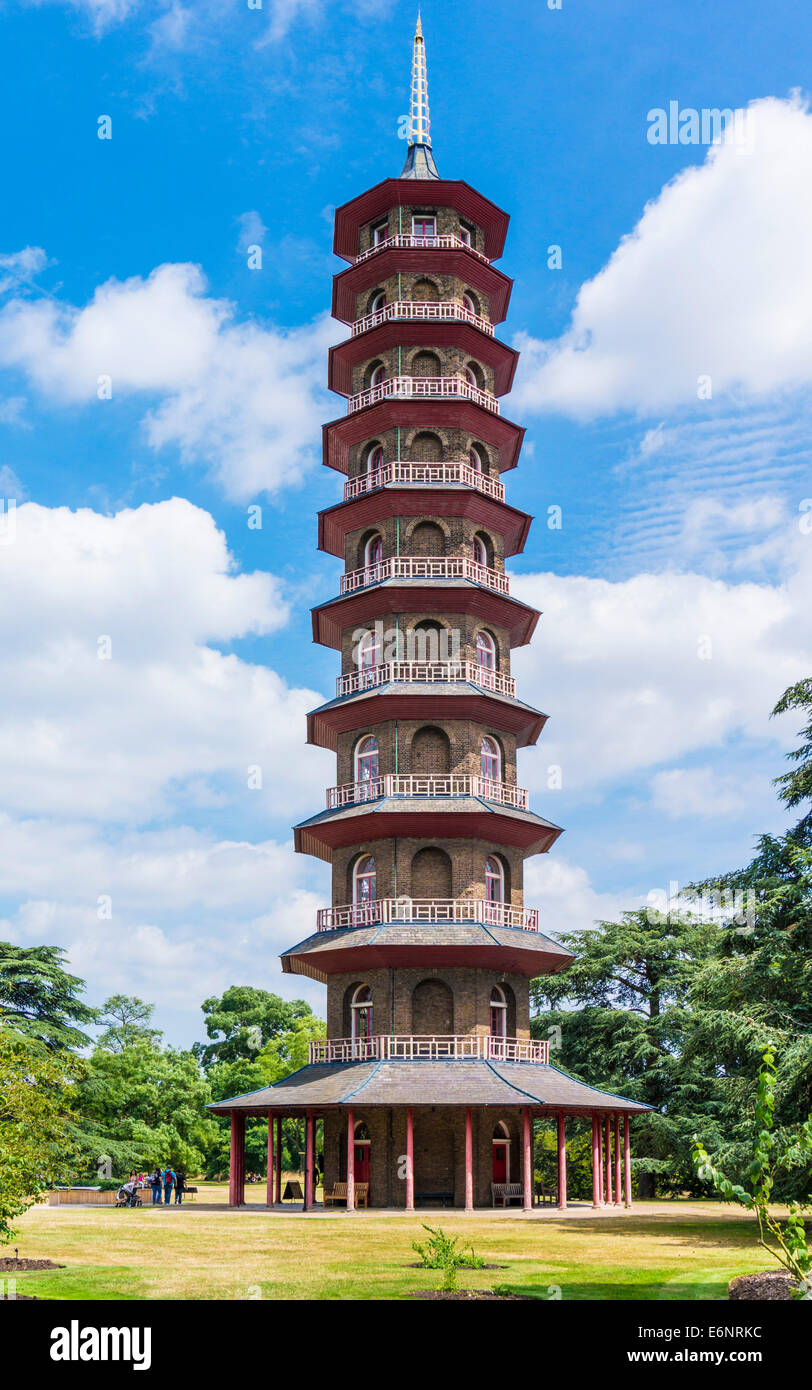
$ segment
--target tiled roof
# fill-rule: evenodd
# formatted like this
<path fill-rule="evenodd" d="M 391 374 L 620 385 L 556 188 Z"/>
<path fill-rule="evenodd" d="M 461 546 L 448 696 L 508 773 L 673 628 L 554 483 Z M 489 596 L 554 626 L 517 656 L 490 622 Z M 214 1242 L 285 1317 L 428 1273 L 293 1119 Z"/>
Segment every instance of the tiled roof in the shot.
<path fill-rule="evenodd" d="M 308 1065 L 270 1087 L 217 1102 L 208 1107 L 214 1112 L 320 1109 L 353 1104 L 378 1107 L 409 1105 L 530 1106 L 606 1112 L 646 1112 L 650 1106 L 598 1090 L 548 1065 L 528 1063 L 497 1063 L 486 1061 L 410 1061 L 388 1060 Z"/>

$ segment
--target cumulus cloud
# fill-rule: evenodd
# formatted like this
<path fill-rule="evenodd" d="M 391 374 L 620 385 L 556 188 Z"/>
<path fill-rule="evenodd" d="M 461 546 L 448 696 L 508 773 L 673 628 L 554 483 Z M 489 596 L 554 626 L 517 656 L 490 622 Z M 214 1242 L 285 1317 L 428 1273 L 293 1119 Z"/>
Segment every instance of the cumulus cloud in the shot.
<path fill-rule="evenodd" d="M 301 745 L 306 711 L 322 699 L 313 691 L 291 689 L 275 672 L 218 649 L 245 636 L 272 633 L 285 623 L 288 611 L 278 583 L 270 574 L 239 574 L 209 514 L 179 498 L 111 516 L 24 504 L 16 509 L 12 542 L 0 545 L 0 579 L 4 594 L 4 640 L 0 656 L 5 715 L 0 729 L 5 808 L 20 813 L 135 822 L 189 806 L 216 805 L 226 796 L 267 815 L 280 803 L 308 811 L 326 778 L 317 753 L 299 765 L 289 757 L 290 745 Z M 262 788 L 248 788 L 249 768 L 262 769 Z"/>
<path fill-rule="evenodd" d="M 263 985 L 317 1000 L 317 987 L 283 979 L 278 957 L 282 950 L 311 933 L 321 899 L 304 884 L 308 864 L 286 844 L 220 841 L 207 832 L 184 827 L 158 831 L 129 831 L 103 836 L 89 823 L 46 819 L 16 820 L 0 816 L 0 855 L 9 873 L 4 875 L 6 894 L 19 899 L 19 907 L 0 924 L 0 934 L 26 944 L 58 941 L 68 951 L 72 969 L 90 980 L 95 1003 L 111 992 L 136 993 L 182 1015 L 187 1030 L 202 999 L 235 981 L 253 979 L 259 958 Z"/>
<path fill-rule="evenodd" d="M 623 239 L 602 271 L 581 287 L 568 330 L 558 341 L 541 342 L 526 336 L 520 344 L 525 354 L 514 399 L 517 409 L 557 409 L 581 418 L 622 409 L 649 411 L 697 401 L 698 377 L 710 376 L 714 396 L 739 391 L 753 399 L 812 380 L 812 245 L 808 233 L 812 204 L 812 116 L 800 99 L 754 101 L 747 109 L 747 141 L 742 147 L 733 137 L 709 148 L 704 162 L 679 174 L 647 205 L 634 231 Z"/>
<path fill-rule="evenodd" d="M 62 403 L 94 403 L 94 408 L 110 409 L 118 395 L 153 398 L 145 416 L 146 435 L 154 448 L 176 447 L 185 461 L 205 463 L 231 499 L 243 500 L 299 482 L 313 455 L 327 401 L 322 385 L 324 356 L 334 334 L 326 315 L 307 327 L 285 331 L 264 328 L 253 322 L 236 322 L 232 304 L 206 296 L 206 280 L 198 267 L 186 263 L 160 266 L 145 279 L 112 280 L 98 288 L 90 302 L 80 309 L 52 299 L 33 301 L 15 297 L 0 312 L 0 364 L 22 370 L 39 391 Z M 99 397 L 100 381 L 108 377 L 113 401 Z"/>
<path fill-rule="evenodd" d="M 548 764 L 560 764 L 568 791 L 594 791 L 705 749 L 722 749 L 732 738 L 781 739 L 795 732 L 768 720 L 780 692 L 812 669 L 812 638 L 808 618 L 812 565 L 812 539 L 794 526 L 784 532 L 786 576 L 777 583 L 729 582 L 693 573 L 640 574 L 622 582 L 576 576 L 532 575 L 514 578 L 511 591 L 544 613 L 533 646 L 515 652 L 513 666 L 521 696 L 552 714 L 540 751 L 523 765 L 522 780 L 543 787 Z"/>

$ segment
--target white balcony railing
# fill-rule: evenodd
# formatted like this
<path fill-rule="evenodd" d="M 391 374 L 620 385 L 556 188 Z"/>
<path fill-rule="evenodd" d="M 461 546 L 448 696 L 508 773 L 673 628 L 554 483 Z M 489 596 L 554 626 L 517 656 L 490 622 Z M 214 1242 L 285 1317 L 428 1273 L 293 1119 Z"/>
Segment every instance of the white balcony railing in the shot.
<path fill-rule="evenodd" d="M 545 1065 L 549 1063 L 549 1043 L 545 1041 L 468 1034 L 464 1035 L 379 1035 L 364 1039 L 341 1038 L 312 1041 L 309 1045 L 309 1063 L 315 1063 L 379 1060 L 490 1060 L 506 1062 L 528 1062 Z"/>
<path fill-rule="evenodd" d="M 358 255 L 355 263 L 358 264 L 387 249 L 422 249 L 431 250 L 440 249 L 465 250 L 478 260 L 490 264 L 489 258 L 455 234 L 422 235 L 405 233 L 397 233 L 374 244 Z"/>
<path fill-rule="evenodd" d="M 509 594 L 509 579 L 504 573 L 479 564 L 468 556 L 418 556 L 402 555 L 392 557 L 347 573 L 341 576 L 340 591 L 343 595 L 392 579 L 467 579 L 502 594 Z"/>
<path fill-rule="evenodd" d="M 382 381 L 377 385 L 350 397 L 348 401 L 348 413 L 353 413 L 386 399 L 393 398 L 404 399 L 408 398 L 467 399 L 495 414 L 500 414 L 499 403 L 495 396 L 479 388 L 462 376 L 440 377 L 395 376 Z"/>
<path fill-rule="evenodd" d="M 394 661 L 355 671 L 337 678 L 336 691 L 338 697 L 369 690 L 388 683 L 452 683 L 467 682 L 475 684 L 486 690 L 515 699 L 515 679 L 475 662 L 464 660 L 442 660 L 437 662 L 405 661 Z"/>
<path fill-rule="evenodd" d="M 376 899 L 365 903 L 351 904 L 319 910 L 317 914 L 317 928 L 319 932 L 381 925 L 391 922 L 461 923 L 470 922 L 535 932 L 539 931 L 539 909 L 512 906 L 508 904 L 477 898 L 443 899 L 400 899 Z"/>
<path fill-rule="evenodd" d="M 486 319 L 467 308 L 464 304 L 454 301 L 420 301 L 398 300 L 384 306 L 378 310 L 355 321 L 352 328 L 354 337 L 378 327 L 384 323 L 395 320 L 410 320 L 439 321 L 448 320 L 466 322 L 489 336 L 494 337 L 494 326 Z"/>
<path fill-rule="evenodd" d="M 436 774 L 416 775 L 386 774 L 379 777 L 328 788 L 326 800 L 327 808 L 333 810 L 377 800 L 383 797 L 414 797 L 449 798 L 466 796 L 479 798 L 520 810 L 528 810 L 529 796 L 527 790 L 506 783 L 468 774 Z"/>
<path fill-rule="evenodd" d="M 391 484 L 460 484 L 470 487 L 495 500 L 503 502 L 505 497 L 504 484 L 475 469 L 466 461 L 449 460 L 442 462 L 422 462 L 392 461 L 347 481 L 344 488 L 344 500 L 348 501 Z"/>

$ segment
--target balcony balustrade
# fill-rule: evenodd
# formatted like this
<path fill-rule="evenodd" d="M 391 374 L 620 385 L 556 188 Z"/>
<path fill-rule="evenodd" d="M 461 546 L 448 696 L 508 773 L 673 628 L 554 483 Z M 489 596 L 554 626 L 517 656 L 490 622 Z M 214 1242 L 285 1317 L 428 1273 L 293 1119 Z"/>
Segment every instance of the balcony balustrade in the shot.
<path fill-rule="evenodd" d="M 464 250 L 480 261 L 490 265 L 489 258 L 455 234 L 446 234 L 424 235 L 405 233 L 398 233 L 377 242 L 358 255 L 355 263 L 358 264 L 385 250 L 392 249 L 412 249 L 441 250 L 445 249 Z"/>
<path fill-rule="evenodd" d="M 327 789 L 327 809 L 333 810 L 377 800 L 383 797 L 428 797 L 433 798 L 476 797 L 520 810 L 527 810 L 529 806 L 528 790 L 506 783 L 468 774 L 437 774 L 415 775 L 386 774 L 366 781 L 349 783 Z"/>
<path fill-rule="evenodd" d="M 355 321 L 352 328 L 353 337 L 374 329 L 387 322 L 395 320 L 445 321 L 450 320 L 468 323 L 489 336 L 494 337 L 494 326 L 486 319 L 467 308 L 464 304 L 454 301 L 420 301 L 398 300 L 385 305 L 378 310 Z"/>
<path fill-rule="evenodd" d="M 499 403 L 495 396 L 479 388 L 460 376 L 443 377 L 439 376 L 429 377 L 394 376 L 350 397 L 348 401 L 348 413 L 353 413 L 386 399 L 394 398 L 403 399 L 464 399 L 469 400 L 495 414 L 501 413 Z"/>
<path fill-rule="evenodd" d="M 479 564 L 468 556 L 417 556 L 401 555 L 392 557 L 344 574 L 341 578 L 340 593 L 345 595 L 391 579 L 467 579 L 504 595 L 510 594 L 509 579 L 504 573 Z"/>
<path fill-rule="evenodd" d="M 504 484 L 473 468 L 466 460 L 448 460 L 441 462 L 416 462 L 392 461 L 347 481 L 344 488 L 344 500 L 349 501 L 391 484 L 431 484 L 435 485 L 460 484 L 470 487 L 499 502 L 504 502 L 505 496 Z"/>
<path fill-rule="evenodd" d="M 310 1064 L 374 1060 L 488 1060 L 502 1062 L 525 1062 L 549 1065 L 549 1042 L 485 1035 L 378 1035 L 362 1039 L 343 1038 L 311 1041 L 309 1045 L 309 1060 Z"/>
<path fill-rule="evenodd" d="M 319 910 L 317 914 L 317 932 L 381 925 L 391 922 L 457 923 L 470 922 L 534 932 L 539 932 L 539 909 L 512 906 L 508 904 L 478 898 L 440 899 L 399 899 L 378 899 Z"/>
<path fill-rule="evenodd" d="M 475 684 L 488 691 L 515 699 L 515 679 L 498 671 L 467 660 L 442 660 L 433 662 L 425 661 L 394 661 L 360 669 L 339 677 L 336 683 L 336 694 L 340 697 L 372 689 L 384 684 L 395 683 L 453 683 L 466 682 Z"/>

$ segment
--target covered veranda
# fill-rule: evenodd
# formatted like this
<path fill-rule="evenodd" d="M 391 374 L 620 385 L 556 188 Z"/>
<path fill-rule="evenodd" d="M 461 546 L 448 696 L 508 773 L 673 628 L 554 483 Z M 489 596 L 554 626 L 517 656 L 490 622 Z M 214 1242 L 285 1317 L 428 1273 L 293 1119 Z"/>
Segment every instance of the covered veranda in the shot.
<path fill-rule="evenodd" d="M 359 1208 L 359 1190 L 372 1208 L 412 1211 L 428 1203 L 420 1198 L 427 1185 L 425 1146 L 416 1151 L 415 1131 L 430 1115 L 436 1131 L 455 1132 L 447 1205 L 466 1212 L 491 1208 L 495 1173 L 490 1168 L 495 1119 L 506 1115 L 512 1130 L 513 1170 L 505 1175 L 522 1212 L 534 1211 L 534 1133 L 537 1120 L 552 1122 L 556 1138 L 556 1182 L 553 1197 L 559 1212 L 568 1211 L 568 1121 L 591 1124 L 592 1209 L 631 1207 L 630 1116 L 647 1111 L 646 1105 L 597 1090 L 548 1065 L 483 1063 L 391 1063 L 307 1066 L 270 1088 L 214 1103 L 212 1112 L 231 1116 L 229 1206 L 240 1207 L 245 1203 L 245 1129 L 247 1116 L 268 1119 L 266 1205 L 280 1209 L 283 1198 L 282 1124 L 292 1118 L 304 1126 L 304 1167 L 301 1210 L 316 1210 L 316 1126 L 320 1120 L 331 1137 L 330 1196 L 340 1177 L 341 1205 L 329 1209 L 352 1212 Z M 359 1156 L 359 1119 L 388 1140 L 378 1145 L 378 1175 L 372 1188 L 359 1189 Z"/>

